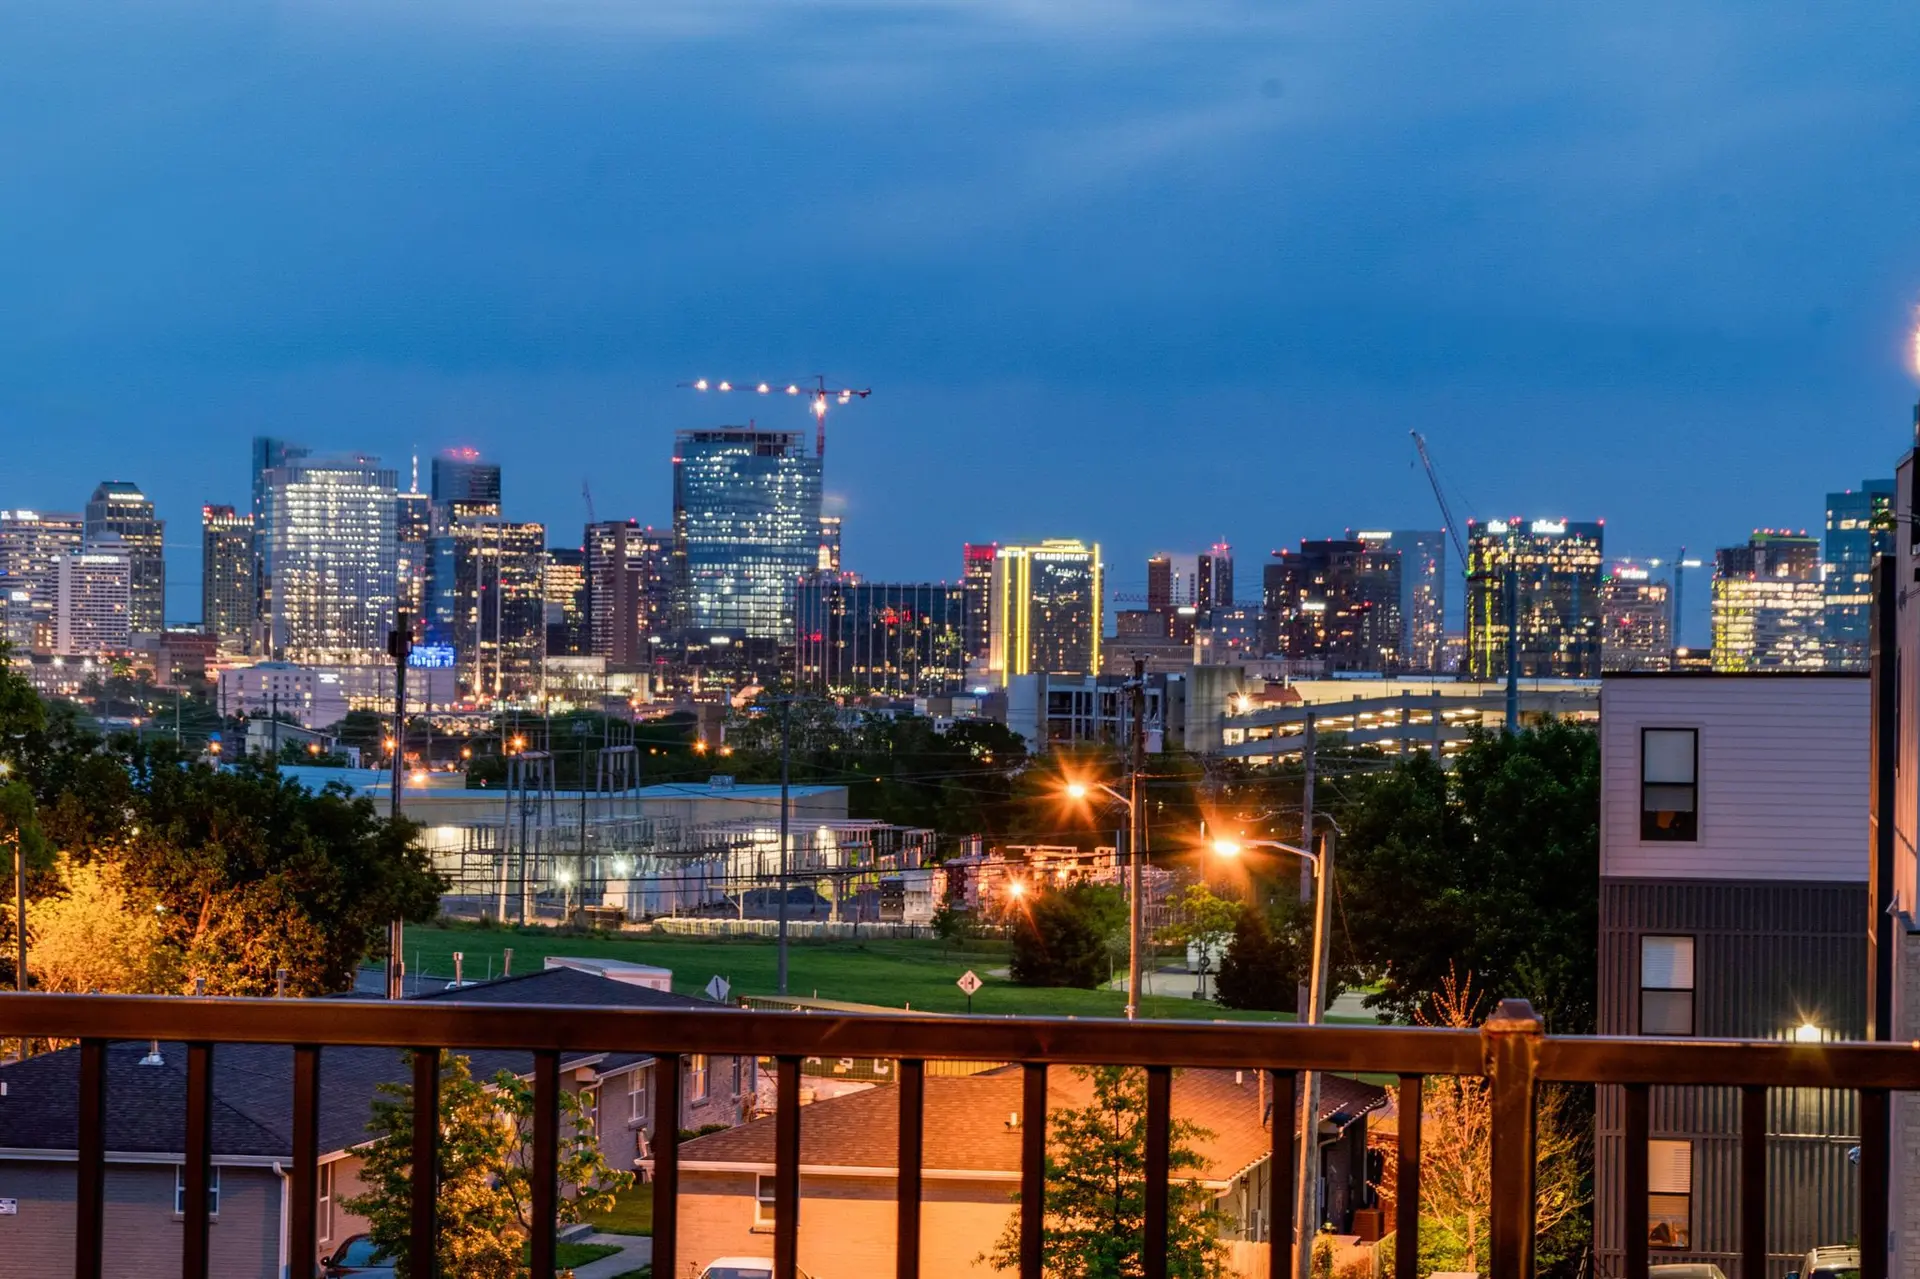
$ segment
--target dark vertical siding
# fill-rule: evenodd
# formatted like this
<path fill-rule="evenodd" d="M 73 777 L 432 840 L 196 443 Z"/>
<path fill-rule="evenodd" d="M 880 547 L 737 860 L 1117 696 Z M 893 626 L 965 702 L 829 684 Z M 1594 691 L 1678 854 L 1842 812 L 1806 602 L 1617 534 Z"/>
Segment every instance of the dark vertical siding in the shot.
<path fill-rule="evenodd" d="M 1600 905 L 1599 1030 L 1605 1034 L 1638 1034 L 1638 950 L 1645 933 L 1694 936 L 1696 1033 L 1704 1037 L 1780 1038 L 1810 1019 L 1833 1037 L 1862 1038 L 1867 1025 L 1867 944 L 1861 922 L 1866 906 L 1865 884 L 1779 882 L 1602 880 Z M 1846 1242 L 1856 1235 L 1856 1171 L 1847 1154 L 1857 1143 L 1856 1099 L 1849 1091 L 1777 1089 L 1768 1095 L 1770 1279 L 1778 1279 L 1812 1246 Z M 1731 1089 L 1655 1088 L 1651 1097 L 1651 1136 L 1693 1140 L 1693 1251 L 1656 1254 L 1656 1261 L 1708 1260 L 1740 1279 L 1738 1251 L 1738 1090 Z M 1619 1088 L 1600 1088 L 1596 1101 L 1596 1255 L 1600 1275 L 1621 1274 L 1622 1102 Z"/>

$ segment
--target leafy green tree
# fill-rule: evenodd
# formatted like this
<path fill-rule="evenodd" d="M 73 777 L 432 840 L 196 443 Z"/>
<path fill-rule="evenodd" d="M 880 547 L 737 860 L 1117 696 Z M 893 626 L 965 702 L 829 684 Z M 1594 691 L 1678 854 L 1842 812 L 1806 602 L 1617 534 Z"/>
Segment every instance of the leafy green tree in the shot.
<path fill-rule="evenodd" d="M 1216 981 L 1217 1002 L 1227 1008 L 1297 1012 L 1299 971 L 1288 948 L 1276 939 L 1264 914 L 1248 907 L 1239 911 Z"/>
<path fill-rule="evenodd" d="M 1049 1279 L 1132 1279 L 1143 1274 L 1142 1246 L 1145 1206 L 1145 1074 L 1137 1068 L 1075 1068 L 1093 1083 L 1093 1098 L 1086 1108 L 1055 1110 L 1049 1117 L 1042 1236 L 1042 1266 Z M 1171 1279 L 1222 1279 L 1229 1273 L 1219 1231 L 1223 1220 L 1212 1195 L 1193 1176 L 1205 1165 L 1194 1145 L 1214 1135 L 1177 1118 L 1170 1126 L 1169 1169 L 1174 1178 L 1169 1188 L 1166 1270 Z M 1008 1272 L 1019 1266 L 1019 1225 L 1016 1213 L 983 1261 Z"/>
<path fill-rule="evenodd" d="M 110 860 L 81 863 L 62 852 L 55 867 L 59 890 L 30 904 L 28 970 L 35 986 L 43 990 L 72 992 L 165 993 L 181 988 L 176 955 L 167 947 L 162 917 L 149 896 L 128 886 L 120 864 Z"/>
<path fill-rule="evenodd" d="M 445 883 L 414 844 L 415 824 L 379 817 L 371 801 L 332 785 L 316 795 L 256 764 L 220 772 L 162 757 L 143 761 L 135 775 L 134 818 L 123 834 L 124 864 L 129 884 L 150 893 L 164 909 L 165 933 L 188 977 L 204 977 L 211 994 L 271 994 L 278 968 L 288 968 L 290 991 L 311 996 L 348 989 L 361 956 L 382 952 L 387 923 L 395 917 L 420 924 L 434 918 Z"/>
<path fill-rule="evenodd" d="M 1515 735 L 1487 734 L 1475 738 L 1445 770 L 1424 753 L 1403 757 L 1382 773 L 1348 780 L 1338 863 L 1339 898 L 1355 962 L 1382 975 L 1382 989 L 1367 1002 L 1406 1019 L 1456 966 L 1471 973 L 1490 998 L 1527 997 L 1555 1033 L 1591 1033 L 1595 1026 L 1598 889 L 1599 750 L 1593 732 L 1569 723 L 1552 721 Z"/>
<path fill-rule="evenodd" d="M 0 869 L 6 882 L 11 882 L 15 858 L 21 858 L 30 872 L 47 864 L 50 859 L 49 847 L 43 835 L 33 792 L 23 781 L 11 780 L 0 784 Z M 6 924 L 4 960 L 0 964 L 10 986 L 17 975 L 16 948 L 21 922 L 16 916 L 14 893 L 6 892 Z"/>
<path fill-rule="evenodd" d="M 487 1084 L 473 1079 L 467 1057 L 445 1052 L 441 1054 L 436 1212 L 436 1271 L 469 1279 L 521 1279 L 529 1274 L 523 1253 L 532 1228 L 531 1153 L 534 1105 L 531 1085 L 503 1070 Z M 415 1114 L 411 1083 L 382 1083 L 368 1129 L 376 1138 L 367 1148 L 361 1179 L 366 1192 L 342 1201 L 343 1208 L 367 1219 L 371 1237 L 394 1260 L 397 1276 L 412 1276 L 411 1241 L 412 1138 Z M 565 1225 L 611 1210 L 618 1195 L 632 1186 L 632 1174 L 611 1170 L 599 1153 L 592 1122 L 578 1094 L 562 1092 L 560 1104 L 558 1223 Z"/>
<path fill-rule="evenodd" d="M 1015 911 L 1009 926 L 1011 945 L 1010 977 L 1017 984 L 1029 986 L 1095 988 L 1108 973 L 1107 940 L 1113 929 L 1115 889 L 1077 882 L 1061 889 L 1029 893 Z M 1121 902 L 1120 919 L 1125 918 Z"/>

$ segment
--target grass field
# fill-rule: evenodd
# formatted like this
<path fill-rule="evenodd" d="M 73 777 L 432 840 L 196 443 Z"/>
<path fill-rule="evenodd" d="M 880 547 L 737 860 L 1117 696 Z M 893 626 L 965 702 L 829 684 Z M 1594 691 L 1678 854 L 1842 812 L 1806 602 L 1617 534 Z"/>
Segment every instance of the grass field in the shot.
<path fill-rule="evenodd" d="M 653 1225 L 653 1186 L 649 1183 L 634 1184 L 627 1192 L 619 1196 L 614 1207 L 610 1212 L 589 1219 L 594 1228 L 601 1233 L 609 1234 L 651 1236 Z"/>
<path fill-rule="evenodd" d="M 1126 997 L 1121 991 L 1027 988 L 988 974 L 1007 965 L 1005 946 L 980 944 L 943 953 L 941 942 L 917 940 L 795 942 L 790 945 L 790 994 L 939 1013 L 966 1013 L 967 999 L 954 983 L 970 969 L 985 983 L 972 1002 L 975 1014 L 1123 1017 Z M 406 958 L 410 971 L 452 976 L 452 952 L 464 953 L 464 975 L 470 980 L 501 972 L 504 949 L 512 947 L 516 972 L 539 967 L 548 955 L 616 958 L 671 969 L 675 991 L 697 996 L 716 974 L 730 981 L 733 996 L 776 993 L 777 946 L 768 939 L 691 938 L 660 935 L 561 934 L 552 930 L 455 927 L 410 927 L 406 934 Z M 1292 1020 L 1291 1014 L 1237 1012 L 1187 998 L 1147 994 L 1142 1011 L 1147 1017 L 1252 1020 Z"/>

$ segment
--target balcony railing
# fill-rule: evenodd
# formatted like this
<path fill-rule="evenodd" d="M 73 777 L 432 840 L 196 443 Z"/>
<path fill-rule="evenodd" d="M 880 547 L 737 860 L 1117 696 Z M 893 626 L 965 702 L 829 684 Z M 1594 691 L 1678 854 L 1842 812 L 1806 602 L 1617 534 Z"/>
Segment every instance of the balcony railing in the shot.
<path fill-rule="evenodd" d="M 1491 1087 L 1491 1273 L 1495 1279 L 1530 1279 L 1534 1270 L 1535 1139 L 1539 1085 L 1550 1082 L 1624 1085 L 1626 1279 L 1648 1275 L 1648 1090 L 1655 1085 L 1735 1086 L 1742 1090 L 1740 1254 L 1746 1276 L 1766 1275 L 1766 1101 L 1768 1088 L 1854 1089 L 1859 1094 L 1861 1279 L 1887 1279 L 1890 1092 L 1920 1089 L 1920 1045 L 1670 1040 L 1547 1036 L 1525 1001 L 1506 1001 L 1480 1030 L 1222 1023 L 795 1014 L 752 1011 L 0 994 L 0 1037 L 80 1041 L 75 1275 L 94 1279 L 102 1274 L 108 1042 L 158 1039 L 188 1044 L 182 1276 L 207 1275 L 213 1060 L 221 1043 L 289 1045 L 293 1051 L 289 1256 L 315 1256 L 321 1047 L 386 1046 L 414 1049 L 415 1099 L 437 1097 L 439 1049 L 530 1051 L 534 1084 L 532 1275 L 554 1274 L 561 1053 L 584 1050 L 654 1054 L 661 1096 L 680 1096 L 682 1054 L 772 1057 L 777 1063 L 774 1260 L 776 1279 L 794 1279 L 798 1241 L 802 1063 L 806 1058 L 873 1057 L 899 1061 L 897 1275 L 919 1276 L 925 1061 L 952 1059 L 1021 1062 L 1026 1114 L 1044 1116 L 1050 1065 L 1129 1065 L 1146 1069 L 1144 1272 L 1148 1279 L 1166 1279 L 1171 1073 L 1182 1067 L 1266 1070 L 1277 1116 L 1292 1114 L 1299 1071 L 1388 1073 L 1400 1079 L 1396 1218 L 1412 1227 L 1418 1217 L 1422 1078 L 1429 1076 L 1483 1076 Z M 1022 1130 L 1018 1222 L 1021 1279 L 1040 1279 L 1046 1123 L 1028 1123 Z M 654 1146 L 653 1274 L 676 1275 L 678 1138 L 674 1124 L 661 1124 Z M 1273 1123 L 1269 1266 L 1275 1278 L 1290 1274 L 1295 1127 Z M 412 1191 L 411 1257 L 432 1259 L 435 1247 L 434 1182 L 416 1177 Z M 1418 1229 L 1396 1232 L 1396 1275 L 1417 1275 Z M 436 1167 L 436 1124 L 414 1127 L 412 1167 Z M 416 1260 L 415 1278 L 437 1273 Z"/>

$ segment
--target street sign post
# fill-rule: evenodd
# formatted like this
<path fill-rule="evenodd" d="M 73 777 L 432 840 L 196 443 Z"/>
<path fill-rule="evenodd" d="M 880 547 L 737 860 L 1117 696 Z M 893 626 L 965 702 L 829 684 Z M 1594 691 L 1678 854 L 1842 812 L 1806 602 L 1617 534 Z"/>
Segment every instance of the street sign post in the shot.
<path fill-rule="evenodd" d="M 967 997 L 967 1010 L 970 1015 L 972 1009 L 972 999 L 975 993 L 985 984 L 972 970 L 968 970 L 955 982 Z"/>

